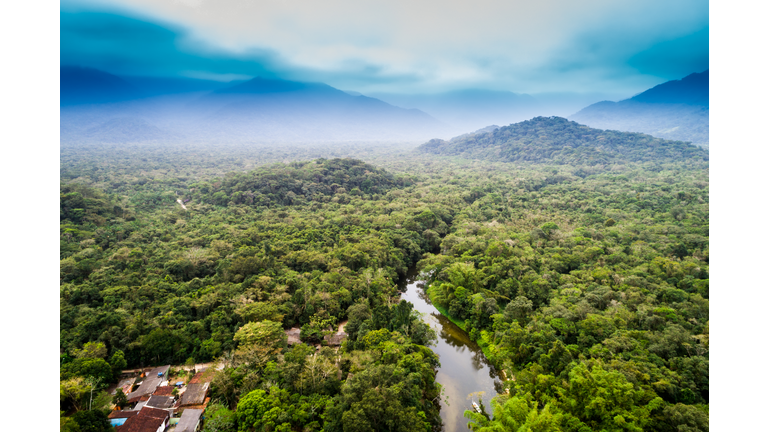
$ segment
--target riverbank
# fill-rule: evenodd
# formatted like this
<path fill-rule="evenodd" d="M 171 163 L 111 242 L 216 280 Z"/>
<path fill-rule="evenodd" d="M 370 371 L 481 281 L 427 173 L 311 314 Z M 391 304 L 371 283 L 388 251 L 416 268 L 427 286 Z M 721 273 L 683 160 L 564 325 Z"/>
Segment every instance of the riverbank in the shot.
<path fill-rule="evenodd" d="M 459 320 L 451 316 L 446 309 L 439 305 L 434 301 L 434 291 L 433 286 L 429 285 L 426 290 L 428 296 L 431 303 L 439 312 L 464 331 L 467 332 L 466 328 L 466 324 L 464 320 Z"/>
<path fill-rule="evenodd" d="M 432 305 L 444 316 L 449 320 L 460 328 L 469 335 L 466 326 L 465 320 L 460 320 L 451 316 L 445 308 L 437 304 L 434 300 L 434 290 L 432 286 L 428 285 L 425 290 Z M 506 374 L 501 366 L 492 360 L 493 357 L 490 354 L 490 348 L 481 338 L 473 342 L 475 342 L 479 346 L 487 360 L 496 370 L 500 371 L 500 376 L 502 377 L 502 381 L 506 381 Z"/>
<path fill-rule="evenodd" d="M 422 319 L 435 331 L 437 338 L 436 343 L 429 348 L 438 355 L 440 362 L 435 379 L 444 389 L 440 413 L 444 423 L 443 432 L 470 432 L 464 412 L 472 409 L 472 401 L 476 402 L 482 394 L 484 402 L 503 392 L 502 376 L 493 365 L 488 362 L 480 346 L 469 338 L 469 334 L 461 327 L 466 327 L 465 322 L 454 320 L 452 321 L 431 302 L 425 286 L 414 270 L 405 282 L 402 292 L 401 299 L 414 304 L 414 310 L 422 314 Z"/>

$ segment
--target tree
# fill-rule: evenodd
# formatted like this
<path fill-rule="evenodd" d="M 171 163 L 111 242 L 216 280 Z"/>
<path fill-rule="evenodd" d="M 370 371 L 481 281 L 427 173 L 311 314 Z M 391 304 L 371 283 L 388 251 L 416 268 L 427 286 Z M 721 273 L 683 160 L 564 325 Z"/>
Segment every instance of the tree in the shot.
<path fill-rule="evenodd" d="M 61 379 L 66 379 L 78 376 L 86 378 L 90 377 L 99 379 L 103 383 L 113 382 L 114 378 L 113 371 L 110 365 L 104 360 L 100 358 L 77 358 L 71 362 L 64 364 L 60 370 Z"/>
<path fill-rule="evenodd" d="M 83 377 L 74 377 L 60 382 L 60 397 L 62 401 L 69 401 L 77 411 L 82 410 L 84 396 L 89 392 L 90 388 Z"/>
<path fill-rule="evenodd" d="M 493 408 L 493 420 L 471 410 L 464 411 L 464 417 L 470 419 L 468 426 L 472 431 L 481 432 L 514 432 L 518 431 L 557 432 L 563 430 L 560 424 L 563 415 L 553 413 L 550 405 L 546 405 L 540 412 L 536 404 L 529 395 L 525 397 L 515 396 L 502 401 L 499 397 L 490 400 Z"/>
<path fill-rule="evenodd" d="M 527 323 L 527 319 L 533 308 L 533 303 L 526 296 L 517 296 L 514 300 L 507 305 L 504 312 L 504 319 L 507 321 L 518 320 L 521 326 L 525 326 Z"/>
<path fill-rule="evenodd" d="M 123 369 L 125 369 L 127 365 L 124 354 L 122 350 L 117 350 L 111 357 L 109 363 L 116 378 L 119 377 Z"/>
<path fill-rule="evenodd" d="M 112 403 L 121 409 L 128 404 L 127 396 L 123 392 L 122 388 L 118 388 L 113 398 L 112 399 Z"/>
<path fill-rule="evenodd" d="M 100 410 L 88 410 L 86 411 L 78 411 L 71 417 L 78 424 L 80 432 L 107 432 L 113 429 L 108 419 L 107 414 Z"/>
<path fill-rule="evenodd" d="M 97 358 L 104 359 L 107 355 L 107 349 L 103 343 L 99 342 L 88 342 L 84 344 L 83 348 L 79 350 L 75 350 L 74 354 L 76 358 Z"/>
<path fill-rule="evenodd" d="M 206 408 L 205 413 L 206 421 L 202 432 L 235 432 L 237 429 L 237 419 L 235 413 L 222 404 L 216 403 L 212 403 Z"/>
<path fill-rule="evenodd" d="M 267 320 L 278 322 L 282 322 L 284 316 L 274 304 L 263 302 L 252 302 L 244 305 L 238 308 L 235 312 L 247 322 L 257 322 Z"/>
<path fill-rule="evenodd" d="M 234 335 L 234 340 L 238 342 L 238 347 L 235 353 L 237 363 L 251 364 L 257 367 L 262 367 L 272 358 L 278 354 L 287 343 L 287 337 L 279 323 L 267 320 L 259 322 L 250 322 L 241 327 Z"/>
<path fill-rule="evenodd" d="M 80 432 L 80 427 L 76 421 L 72 417 L 68 417 L 64 416 L 64 412 L 62 410 L 60 413 L 60 432 Z"/>

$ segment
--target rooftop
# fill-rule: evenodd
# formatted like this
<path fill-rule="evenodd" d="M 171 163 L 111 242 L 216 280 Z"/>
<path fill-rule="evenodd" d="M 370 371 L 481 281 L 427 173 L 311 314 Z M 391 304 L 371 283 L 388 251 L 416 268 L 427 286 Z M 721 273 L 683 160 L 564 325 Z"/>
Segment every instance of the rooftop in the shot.
<path fill-rule="evenodd" d="M 149 417 L 136 416 L 127 419 L 123 425 L 115 427 L 116 432 L 155 432 L 165 423 L 165 419 Z"/>
<path fill-rule="evenodd" d="M 184 410 L 178 423 L 176 427 L 175 432 L 194 432 L 197 425 L 204 410 L 198 409 L 188 409 L 190 408 Z"/>
<path fill-rule="evenodd" d="M 130 411 L 112 411 L 108 416 L 109 419 L 125 418 L 132 417 L 138 414 L 138 411 L 132 411 L 134 410 Z"/>
<path fill-rule="evenodd" d="M 147 402 L 145 406 L 149 407 L 158 408 L 169 408 L 173 406 L 175 401 L 173 396 L 152 395 Z"/>
<path fill-rule="evenodd" d="M 162 381 L 166 378 L 170 365 L 158 367 L 146 373 L 144 379 L 137 390 L 127 395 L 129 401 L 137 399 L 142 396 L 152 394 Z M 158 376 L 158 373 L 162 373 L 162 376 Z"/>
<path fill-rule="evenodd" d="M 196 383 L 194 384 L 189 384 L 186 389 L 182 397 L 180 406 L 189 405 L 194 405 L 203 403 L 209 387 L 209 383 Z"/>
<path fill-rule="evenodd" d="M 167 385 L 165 386 L 161 386 L 157 387 L 153 394 L 154 395 L 167 396 L 171 396 L 173 391 L 173 389 L 176 387 Z"/>
<path fill-rule="evenodd" d="M 285 331 L 288 339 L 287 342 L 290 345 L 297 343 L 300 343 L 300 328 L 296 327 L 295 327 Z"/>

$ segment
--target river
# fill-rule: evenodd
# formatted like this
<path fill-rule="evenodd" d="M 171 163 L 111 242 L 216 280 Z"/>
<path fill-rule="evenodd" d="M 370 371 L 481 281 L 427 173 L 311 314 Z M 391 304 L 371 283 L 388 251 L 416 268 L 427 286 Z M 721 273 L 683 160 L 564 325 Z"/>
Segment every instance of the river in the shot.
<path fill-rule="evenodd" d="M 438 369 L 436 380 L 444 387 L 444 397 L 441 412 L 445 432 L 469 431 L 467 424 L 469 420 L 463 417 L 464 410 L 472 409 L 472 400 L 476 402 L 480 391 L 487 412 L 491 413 L 490 401 L 501 389 L 501 381 L 495 368 L 489 364 L 480 347 L 474 342 L 470 340 L 468 334 L 439 312 L 431 303 L 427 295 L 422 282 L 418 280 L 418 272 L 410 271 L 407 276 L 401 298 L 412 303 L 417 311 L 422 313 L 424 321 L 434 329 L 438 338 L 437 345 L 430 347 L 439 357 L 441 365 Z"/>

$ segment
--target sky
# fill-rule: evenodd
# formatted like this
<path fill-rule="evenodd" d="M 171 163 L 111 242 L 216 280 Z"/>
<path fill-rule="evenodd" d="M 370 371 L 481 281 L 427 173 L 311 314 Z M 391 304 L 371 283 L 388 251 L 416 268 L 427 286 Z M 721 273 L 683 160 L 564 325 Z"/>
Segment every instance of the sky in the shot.
<path fill-rule="evenodd" d="M 599 92 L 631 96 L 657 84 L 709 69 L 709 2 L 697 0 L 581 0 L 501 1 L 391 0 L 385 1 L 327 0 L 62 0 L 60 8 L 60 64 L 92 67 L 120 75 L 191 77 L 227 81 L 259 76 L 326 83 L 337 88 L 362 92 L 431 93 L 470 88 L 511 91 L 516 93 Z"/>

